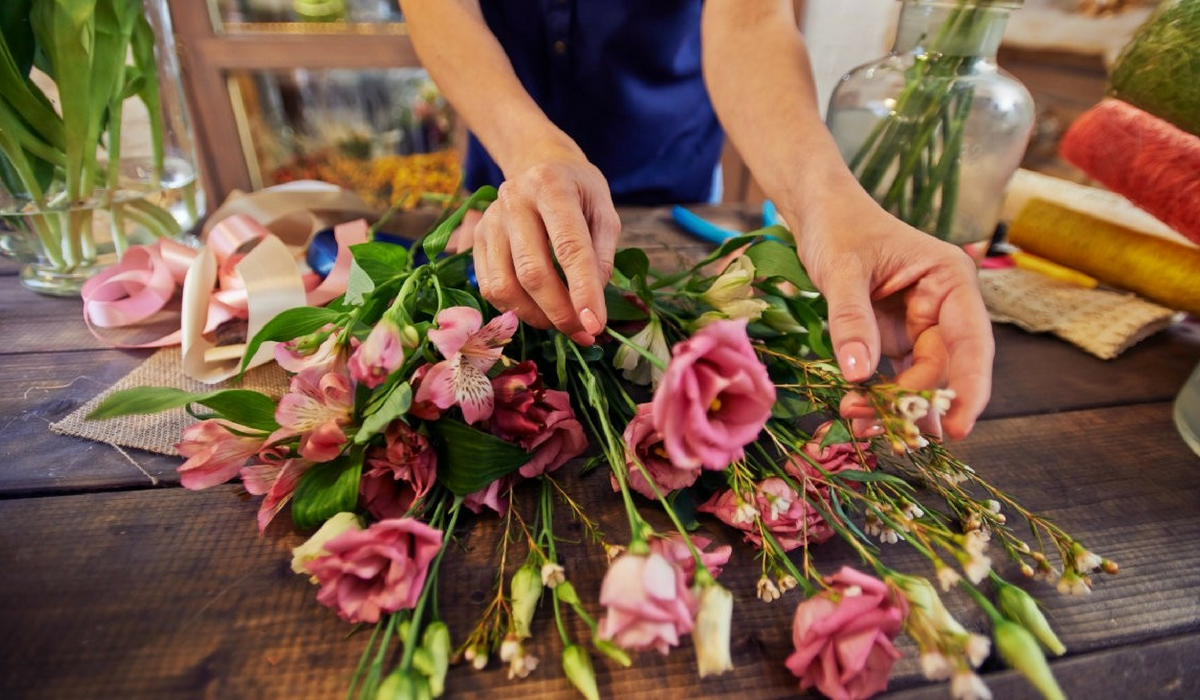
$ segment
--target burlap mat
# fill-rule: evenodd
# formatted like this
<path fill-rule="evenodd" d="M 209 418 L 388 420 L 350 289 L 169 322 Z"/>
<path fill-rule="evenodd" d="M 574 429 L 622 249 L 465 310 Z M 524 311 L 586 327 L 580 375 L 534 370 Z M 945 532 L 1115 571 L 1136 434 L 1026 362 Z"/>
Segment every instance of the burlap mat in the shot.
<path fill-rule="evenodd" d="M 1170 325 L 1175 314 L 1172 310 L 1149 302 L 1130 294 L 1098 289 L 1089 289 L 1063 282 L 1035 272 L 1018 268 L 981 270 L 980 283 L 983 297 L 993 321 L 1011 323 L 1032 332 L 1051 332 L 1101 359 L 1112 359 L 1138 342 Z"/>
<path fill-rule="evenodd" d="M 178 443 L 183 430 L 196 421 L 182 408 L 150 415 L 136 415 L 97 421 L 86 420 L 86 416 L 112 392 L 135 387 L 156 386 L 170 387 L 192 392 L 204 392 L 227 388 L 251 389 L 278 398 L 287 390 L 288 379 L 284 370 L 272 362 L 248 371 L 241 383 L 228 382 L 213 385 L 200 383 L 183 375 L 180 347 L 172 347 L 160 350 L 112 386 L 63 419 L 50 425 L 52 432 L 168 455 L 177 455 L 174 445 Z"/>

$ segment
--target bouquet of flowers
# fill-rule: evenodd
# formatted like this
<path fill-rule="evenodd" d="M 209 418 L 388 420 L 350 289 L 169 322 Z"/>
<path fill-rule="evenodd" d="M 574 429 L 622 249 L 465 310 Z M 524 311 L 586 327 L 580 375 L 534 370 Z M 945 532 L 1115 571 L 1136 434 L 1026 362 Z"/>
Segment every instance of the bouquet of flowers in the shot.
<path fill-rule="evenodd" d="M 786 230 L 777 226 L 733 239 L 686 271 L 656 272 L 640 249 L 620 250 L 607 292 L 609 326 L 600 343 L 586 347 L 492 309 L 468 281 L 466 253 L 443 254 L 449 237 L 468 209 L 487 207 L 496 190 L 484 187 L 440 223 L 412 251 L 379 241 L 357 245 L 348 291 L 326 308 L 298 308 L 280 314 L 251 341 L 247 357 L 263 342 L 274 341 L 276 358 L 295 376 L 280 401 L 240 388 L 197 394 L 142 387 L 114 394 L 92 414 L 95 418 L 189 406 L 198 419 L 178 444 L 183 486 L 199 490 L 240 476 L 247 492 L 263 497 L 257 520 L 262 529 L 287 506 L 296 527 L 315 534 L 294 552 L 293 569 L 319 586 L 316 598 L 350 623 L 374 627 L 350 686 L 358 697 L 425 698 L 442 696 L 448 665 L 461 661 L 480 670 L 497 658 L 514 678 L 527 676 L 540 662 L 526 647 L 539 608 L 555 616 L 564 673 L 585 698 L 599 698 L 593 657 L 628 666 L 638 651 L 671 652 L 690 632 L 701 677 L 729 670 L 733 594 L 716 580 L 732 551 L 696 533 L 698 514 L 707 514 L 741 534 L 762 564 L 754 595 L 768 602 L 799 590 L 789 667 L 801 684 L 833 698 L 863 698 L 885 689 L 901 632 L 914 639 L 925 676 L 949 680 L 955 698 L 989 697 L 976 670 L 994 647 L 1048 698 L 1062 697 L 1042 653 L 1065 651 L 1029 594 L 992 571 L 992 557 L 1002 552 L 1029 577 L 1056 581 L 1061 592 L 1086 593 L 1094 572 L 1116 573 L 1116 566 L 998 490 L 919 429 L 926 419 L 946 411 L 954 397 L 948 391 L 907 391 L 882 379 L 853 385 L 838 371 L 825 332 L 826 305 L 803 271 Z M 453 638 L 436 605 L 440 565 L 452 539 L 490 511 L 502 518 L 494 591 L 477 625 Z M 604 469 L 628 522 L 628 541 L 614 542 L 562 479 L 567 465 Z M 580 530 L 610 561 L 602 582 L 580 580 L 556 550 Z M 938 594 L 955 586 L 967 592 L 991 621 L 992 638 L 968 631 L 947 611 Z M 843 538 L 861 558 L 862 570 L 819 571 L 819 544 Z M 905 543 L 929 562 L 925 571 L 896 572 L 881 560 L 880 543 Z M 715 276 L 705 269 L 741 247 L 744 251 Z M 1020 515 L 1033 536 L 1022 540 L 1005 515 Z M 655 528 L 644 513 L 661 508 L 671 528 Z M 853 433 L 855 415 L 874 417 L 870 429 Z"/>

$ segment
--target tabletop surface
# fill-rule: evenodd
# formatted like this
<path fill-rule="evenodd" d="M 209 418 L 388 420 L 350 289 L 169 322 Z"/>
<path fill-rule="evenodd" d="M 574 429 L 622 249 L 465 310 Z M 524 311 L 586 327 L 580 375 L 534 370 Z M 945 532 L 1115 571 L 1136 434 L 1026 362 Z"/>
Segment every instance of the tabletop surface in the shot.
<path fill-rule="evenodd" d="M 77 299 L 43 298 L 18 286 L 15 263 L 3 259 L 0 275 L 0 698 L 341 698 L 366 640 L 315 601 L 315 588 L 290 571 L 290 548 L 304 540 L 280 517 L 261 538 L 255 527 L 256 504 L 234 483 L 195 493 L 180 488 L 175 470 L 182 460 L 54 434 L 47 428 L 142 363 L 150 352 L 107 349 L 87 333 Z M 1114 361 L 1100 361 L 1059 340 L 996 325 L 997 355 L 991 405 L 970 437 L 952 446 L 955 453 L 1026 506 L 1048 515 L 1090 547 L 1122 565 L 1118 577 L 1100 577 L 1091 596 L 1065 598 L 1043 584 L 1030 583 L 1069 651 L 1052 666 L 1069 697 L 1200 697 L 1200 459 L 1182 442 L 1171 421 L 1172 400 L 1200 358 L 1200 332 L 1194 323 L 1176 326 L 1139 344 Z M 736 596 L 732 649 L 735 671 L 700 682 L 689 643 L 667 656 L 640 654 L 629 670 L 598 659 L 596 673 L 605 697 L 792 697 L 798 685 L 781 663 L 790 651 L 790 622 L 798 594 L 767 604 L 753 598 L 757 567 L 749 550 L 738 546 L 721 580 Z M 444 568 L 441 611 L 459 639 L 490 596 L 498 523 L 480 518 L 463 531 Z M 577 698 L 559 670 L 550 619 L 539 614 L 532 651 L 544 662 L 526 681 L 510 682 L 497 664 L 479 673 L 455 666 L 448 677 L 448 697 Z M 707 250 L 674 230 L 666 209 L 624 210 L 623 246 L 643 246 L 660 266 Z M 617 542 L 623 535 L 619 501 L 611 495 L 607 476 L 598 471 L 568 479 Z M 591 549 L 567 546 L 563 561 L 592 610 L 605 561 Z M 947 690 L 922 679 L 908 642 L 886 698 L 944 698 Z M 992 659 L 982 669 L 997 698 L 1035 697 L 1024 681 Z M 814 559 L 823 572 L 856 562 L 848 546 L 833 542 L 813 548 Z M 966 625 L 981 630 L 984 621 L 965 600 L 950 595 L 947 603 Z M 920 562 L 897 546 L 886 557 L 894 567 L 920 570 Z M 706 214 L 737 228 L 750 225 L 735 210 L 710 208 Z M 718 542 L 734 542 L 734 534 L 707 523 Z M 1011 580 L 1020 578 L 1011 565 L 1003 569 Z"/>

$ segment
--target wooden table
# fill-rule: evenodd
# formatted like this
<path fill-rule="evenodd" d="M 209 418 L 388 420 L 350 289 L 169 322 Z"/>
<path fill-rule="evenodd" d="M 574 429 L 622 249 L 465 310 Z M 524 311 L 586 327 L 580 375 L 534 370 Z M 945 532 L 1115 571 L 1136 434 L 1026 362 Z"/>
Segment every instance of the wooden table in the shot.
<path fill-rule="evenodd" d="M 255 526 L 256 505 L 234 483 L 195 493 L 178 488 L 175 458 L 132 452 L 129 460 L 107 445 L 51 434 L 48 427 L 141 363 L 149 353 L 104 349 L 85 331 L 77 300 L 43 298 L 19 287 L 13 262 L 0 262 L 0 645 L 0 698 L 340 698 L 365 641 L 314 600 L 315 588 L 289 571 L 290 548 L 302 540 L 282 517 L 260 539 Z M 1200 358 L 1200 334 L 1194 324 L 1158 334 L 1113 361 L 1101 362 L 1058 340 L 998 325 L 994 395 L 984 420 L 955 451 L 996 483 L 1122 565 L 1119 577 L 1103 577 L 1089 597 L 1068 599 L 1033 583 L 1070 652 L 1052 665 L 1069 696 L 1200 698 L 1200 459 L 1184 445 L 1171 422 L 1171 400 Z M 788 697 L 797 687 L 781 663 L 790 650 L 790 620 L 798 595 L 765 605 L 752 595 L 757 569 L 748 550 L 738 549 L 722 580 L 737 596 L 733 642 L 734 672 L 700 683 L 689 643 L 669 656 L 641 654 L 631 670 L 597 662 L 598 681 L 606 697 Z M 459 639 L 490 590 L 495 521 L 480 520 L 448 559 L 441 608 Z M 455 667 L 448 681 L 449 697 L 574 697 L 549 643 L 533 647 L 544 663 L 527 682 L 509 683 L 496 665 L 481 674 Z M 659 261 L 704 250 L 675 232 L 664 209 L 626 212 L 624 245 L 645 245 Z M 892 678 L 893 697 L 943 698 L 947 690 L 921 679 L 909 644 Z M 605 563 L 593 552 L 567 547 L 563 561 L 587 600 L 593 601 Z M 622 518 L 600 470 L 582 478 L 582 492 L 620 542 Z M 1033 697 L 1025 682 L 992 660 L 983 669 L 997 698 Z M 813 550 L 823 571 L 855 562 L 847 546 L 831 543 Z M 950 598 L 952 610 L 978 629 L 983 622 L 962 599 Z M 543 613 L 536 623 L 550 641 L 552 624 Z M 915 562 L 897 546 L 893 563 Z M 712 214 L 747 227 L 727 210 Z M 721 541 L 732 541 L 730 533 L 713 528 Z"/>

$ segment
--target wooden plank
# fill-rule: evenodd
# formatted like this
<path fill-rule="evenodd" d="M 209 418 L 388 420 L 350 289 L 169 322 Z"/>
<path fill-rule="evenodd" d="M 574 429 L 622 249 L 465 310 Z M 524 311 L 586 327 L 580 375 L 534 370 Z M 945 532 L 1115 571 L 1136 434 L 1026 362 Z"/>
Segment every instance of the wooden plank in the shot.
<path fill-rule="evenodd" d="M 255 504 L 231 485 L 200 493 L 170 489 L 0 500 L 0 551 L 5 552 L 5 575 L 0 578 L 0 695 L 7 697 L 307 697 L 336 695 L 347 679 L 364 639 L 344 639 L 349 628 L 313 601 L 314 589 L 288 570 L 288 549 L 302 539 L 282 520 L 262 540 L 254 535 Z M 1063 599 L 1040 585 L 1033 586 L 1074 656 L 1200 631 L 1200 484 L 1194 477 L 1199 461 L 1174 435 L 1165 403 L 985 422 L 959 450 L 978 470 L 1124 566 L 1121 576 L 1103 578 L 1089 598 Z M 721 580 L 735 592 L 734 673 L 699 682 L 689 644 L 666 657 L 643 653 L 632 670 L 598 661 L 598 677 L 608 696 L 645 696 L 665 688 L 699 697 L 784 697 L 796 687 L 781 662 L 787 656 L 795 593 L 772 605 L 754 600 L 752 591 L 758 572 L 751 550 L 739 546 Z M 450 553 L 442 586 L 443 614 L 459 640 L 489 595 L 498 530 L 496 520 L 470 518 L 471 530 Z M 568 698 L 573 694 L 557 669 L 553 624 L 543 610 L 530 648 L 544 664 L 526 683 L 509 683 L 502 667 L 474 673 L 460 667 L 450 673 L 449 696 Z M 620 507 L 599 470 L 572 487 L 616 542 L 624 539 Z M 594 614 L 596 588 L 606 565 L 600 552 L 565 543 L 561 557 Z M 833 543 L 812 550 L 824 572 L 854 561 L 848 547 Z M 894 688 L 921 685 L 911 645 L 905 645 L 908 656 L 897 665 Z M 1174 669 L 1148 667 L 1132 688 L 1168 686 L 1176 677 Z M 1095 686 L 1088 671 L 1062 678 L 1069 695 Z M 960 596 L 949 596 L 950 608 L 975 629 L 980 621 Z M 916 562 L 899 546 L 885 550 L 890 565 L 912 571 Z M 714 533 L 719 542 L 734 542 L 725 530 Z"/>

